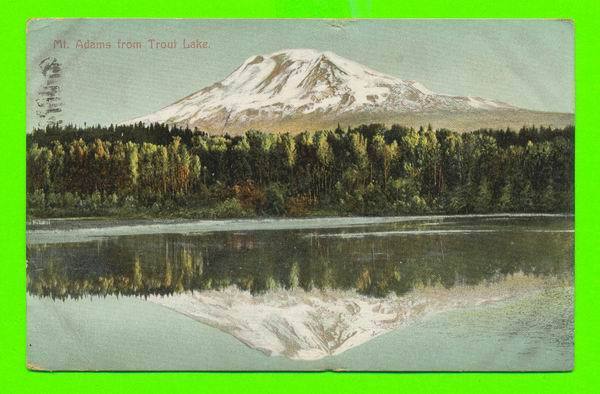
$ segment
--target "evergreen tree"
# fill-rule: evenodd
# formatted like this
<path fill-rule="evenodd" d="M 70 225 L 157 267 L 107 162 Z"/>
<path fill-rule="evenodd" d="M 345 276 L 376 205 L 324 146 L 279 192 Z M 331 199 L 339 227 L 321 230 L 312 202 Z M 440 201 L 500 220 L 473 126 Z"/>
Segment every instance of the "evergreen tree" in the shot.
<path fill-rule="evenodd" d="M 389 129 L 380 124 L 364 125 L 354 128 L 317 131 L 297 134 L 271 134 L 253 130 L 239 136 L 210 136 L 202 132 L 163 125 L 139 125 L 77 128 L 70 125 L 37 130 L 27 136 L 27 190 L 28 214 L 42 215 L 55 214 L 92 215 L 113 214 L 124 208 L 129 212 L 169 212 L 177 209 L 201 216 L 242 216 L 254 213 L 303 215 L 317 209 L 344 214 L 415 214 L 429 212 L 449 213 L 528 212 L 536 211 L 556 212 L 573 210 L 574 155 L 573 140 L 574 129 L 524 128 L 518 132 L 510 130 L 482 130 L 462 134 L 443 129 L 434 131 L 432 127 L 415 129 L 394 125 Z"/>

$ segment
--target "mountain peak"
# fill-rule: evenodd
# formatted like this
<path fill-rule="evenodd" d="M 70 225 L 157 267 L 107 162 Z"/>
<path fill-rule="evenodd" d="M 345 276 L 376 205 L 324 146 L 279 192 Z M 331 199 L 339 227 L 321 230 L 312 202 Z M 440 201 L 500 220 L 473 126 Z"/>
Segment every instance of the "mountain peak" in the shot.
<path fill-rule="evenodd" d="M 279 58 L 294 61 L 299 61 L 308 62 L 315 61 L 321 58 L 330 58 L 340 57 L 331 51 L 324 51 L 308 48 L 290 48 L 280 50 L 267 54 L 254 55 L 248 58 L 243 64 L 254 62 L 257 58 L 268 59 L 272 59 Z"/>
<path fill-rule="evenodd" d="M 125 123 L 163 123 L 201 129 L 211 132 L 242 132 L 254 126 L 269 130 L 285 129 L 295 131 L 334 124 L 341 120 L 349 122 L 378 122 L 410 117 L 420 114 L 467 114 L 510 110 L 515 111 L 519 109 L 503 102 L 475 97 L 460 97 L 433 93 L 418 82 L 402 79 L 379 72 L 329 51 L 302 48 L 281 50 L 268 54 L 260 54 L 249 57 L 223 80 L 200 90 L 150 115 L 134 119 Z"/>

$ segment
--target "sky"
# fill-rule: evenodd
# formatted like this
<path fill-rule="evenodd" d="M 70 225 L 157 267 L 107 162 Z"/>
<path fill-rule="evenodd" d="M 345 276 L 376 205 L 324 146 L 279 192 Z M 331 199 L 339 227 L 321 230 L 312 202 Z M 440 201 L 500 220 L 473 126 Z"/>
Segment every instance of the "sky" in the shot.
<path fill-rule="evenodd" d="M 223 79 L 249 57 L 291 48 L 307 48 L 330 51 L 384 73 L 404 79 L 418 81 L 433 92 L 463 96 L 467 95 L 491 98 L 532 110 L 574 113 L 574 31 L 572 22 L 553 20 L 249 20 L 161 20 L 89 19 L 45 20 L 30 20 L 27 31 L 27 131 L 37 126 L 36 99 L 45 82 L 39 66 L 43 59 L 54 56 L 61 65 L 60 90 L 63 122 L 81 125 L 117 123 L 154 112 L 200 89 Z M 77 40 L 110 43 L 111 49 L 76 49 Z M 167 42 L 176 40 L 176 49 L 150 48 L 150 39 Z M 188 42 L 195 40 L 207 43 L 207 49 L 182 48 L 184 38 Z M 142 43 L 141 49 L 118 48 L 118 40 Z M 63 40 L 70 47 L 62 49 L 54 40 Z"/>

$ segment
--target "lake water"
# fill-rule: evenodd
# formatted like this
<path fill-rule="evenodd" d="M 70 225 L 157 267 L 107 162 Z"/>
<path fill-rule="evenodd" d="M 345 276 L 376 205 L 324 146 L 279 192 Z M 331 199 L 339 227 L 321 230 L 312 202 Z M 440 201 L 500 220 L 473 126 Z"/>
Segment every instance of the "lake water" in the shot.
<path fill-rule="evenodd" d="M 569 370 L 573 366 L 573 217 L 566 216 L 497 215 L 395 218 L 359 218 L 214 221 L 114 221 L 43 221 L 27 225 L 28 361 L 31 367 L 56 370 L 304 370 L 327 369 L 370 370 Z"/>

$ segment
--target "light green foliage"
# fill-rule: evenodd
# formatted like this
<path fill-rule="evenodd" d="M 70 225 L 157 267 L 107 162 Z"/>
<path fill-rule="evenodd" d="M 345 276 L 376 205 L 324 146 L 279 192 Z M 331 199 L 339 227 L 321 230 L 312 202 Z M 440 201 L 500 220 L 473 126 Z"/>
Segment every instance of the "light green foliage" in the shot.
<path fill-rule="evenodd" d="M 35 133 L 28 138 L 27 165 L 28 213 L 42 216 L 81 215 L 163 215 L 205 217 L 231 217 L 257 214 L 280 215 L 304 215 L 316 212 L 369 215 L 442 213 L 534 212 L 571 211 L 573 204 L 573 129 L 524 128 L 519 132 L 507 130 L 484 130 L 461 134 L 447 130 L 413 129 L 395 125 L 389 129 L 379 123 L 346 130 L 304 132 L 297 135 L 264 133 L 254 130 L 237 137 L 208 135 L 198 132 L 161 130 L 158 126 L 148 128 L 145 134 L 126 134 L 145 132 L 144 126 L 137 125 L 133 131 L 123 130 L 119 134 L 112 130 L 77 131 L 77 138 L 69 138 L 68 131 L 53 130 Z"/>

